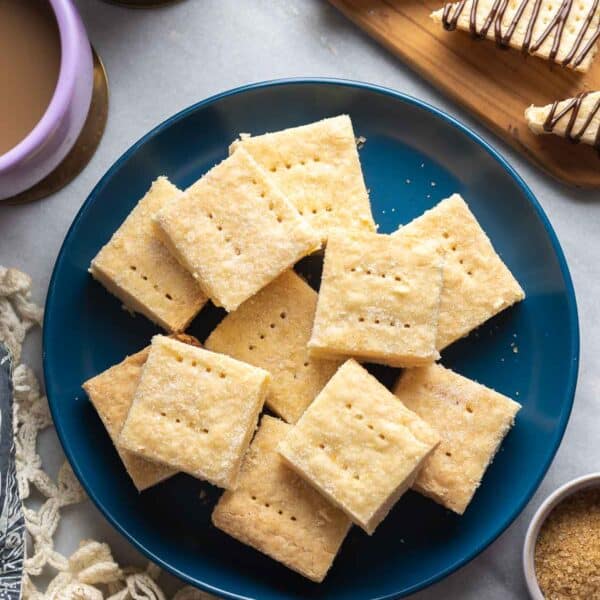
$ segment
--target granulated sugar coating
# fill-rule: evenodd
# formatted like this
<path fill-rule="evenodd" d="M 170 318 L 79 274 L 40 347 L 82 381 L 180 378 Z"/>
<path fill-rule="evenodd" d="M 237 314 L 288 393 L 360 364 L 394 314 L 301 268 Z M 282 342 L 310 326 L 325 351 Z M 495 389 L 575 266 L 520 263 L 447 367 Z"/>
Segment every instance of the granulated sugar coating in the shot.
<path fill-rule="evenodd" d="M 577 492 L 559 504 L 551 513 L 542 527 L 535 550 L 535 565 L 536 573 L 541 590 L 547 600 L 600 600 L 600 487 Z"/>

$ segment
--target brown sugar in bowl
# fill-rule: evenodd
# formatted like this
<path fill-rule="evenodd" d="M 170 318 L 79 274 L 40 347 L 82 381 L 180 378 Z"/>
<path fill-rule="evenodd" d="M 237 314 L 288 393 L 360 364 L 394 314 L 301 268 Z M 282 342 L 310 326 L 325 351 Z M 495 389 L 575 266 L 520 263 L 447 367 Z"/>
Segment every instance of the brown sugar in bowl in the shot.
<path fill-rule="evenodd" d="M 578 478 L 562 486 L 547 498 L 535 513 L 527 531 L 523 551 L 523 564 L 525 579 L 532 600 L 556 600 L 564 598 L 572 600 L 600 598 L 600 472 Z"/>

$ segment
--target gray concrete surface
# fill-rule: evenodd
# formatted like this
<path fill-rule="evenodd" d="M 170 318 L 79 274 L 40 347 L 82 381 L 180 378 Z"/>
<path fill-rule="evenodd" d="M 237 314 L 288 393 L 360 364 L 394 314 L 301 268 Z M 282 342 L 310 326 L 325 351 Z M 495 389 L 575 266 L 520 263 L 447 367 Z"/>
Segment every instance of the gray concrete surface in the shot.
<path fill-rule="evenodd" d="M 37 301 L 43 301 L 54 260 L 72 218 L 98 179 L 121 153 L 157 123 L 190 104 L 218 92 L 250 82 L 288 76 L 331 76 L 367 81 L 401 90 L 438 106 L 474 128 L 502 152 L 531 186 L 555 227 L 567 257 L 577 292 L 581 322 L 582 358 L 575 407 L 566 436 L 552 466 L 541 487 L 521 516 L 490 548 L 463 569 L 412 598 L 420 600 L 446 599 L 497 600 L 526 597 L 520 563 L 520 553 L 525 529 L 533 512 L 551 490 L 575 476 L 600 470 L 600 445 L 598 441 L 600 373 L 600 284 L 598 261 L 600 254 L 600 192 L 579 192 L 559 185 L 507 147 L 473 119 L 354 27 L 326 3 L 316 0 L 187 0 L 159 10 L 131 10 L 95 0 L 77 0 L 91 39 L 105 63 L 110 78 L 111 108 L 106 134 L 91 164 L 70 186 L 45 201 L 21 207 L 0 207 L 0 264 L 21 268 L 33 276 Z M 89 502 L 66 511 L 58 536 L 58 548 L 68 554 L 84 536 L 110 541 L 119 560 L 140 563 L 144 561 L 104 520 Z M 62 454 L 53 432 L 43 438 L 44 461 L 54 470 L 62 462 Z M 26 358 L 40 372 L 40 334 L 34 334 L 27 347 Z M 179 583 L 167 576 L 164 580 L 169 590 L 176 589 Z"/>

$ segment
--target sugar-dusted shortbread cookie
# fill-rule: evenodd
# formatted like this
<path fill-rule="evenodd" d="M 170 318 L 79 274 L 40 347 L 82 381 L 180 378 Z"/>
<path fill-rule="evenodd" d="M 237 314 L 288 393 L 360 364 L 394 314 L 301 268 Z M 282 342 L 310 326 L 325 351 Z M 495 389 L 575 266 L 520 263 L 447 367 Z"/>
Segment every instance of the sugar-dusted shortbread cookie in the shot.
<path fill-rule="evenodd" d="M 131 310 L 142 314 L 169 332 L 183 331 L 205 303 L 207 299 L 194 279 L 176 260 L 161 241 L 152 218 L 160 209 L 178 201 L 181 192 L 164 177 L 159 177 L 152 185 L 149 191 L 138 203 L 109 241 L 91 262 L 90 273 Z"/>
<path fill-rule="evenodd" d="M 267 174 L 244 149 L 240 149 L 212 169 L 186 191 L 176 205 L 168 206 L 157 214 L 156 221 L 163 232 L 165 242 L 181 263 L 191 273 L 214 303 L 231 312 L 300 259 L 320 247 L 320 238 L 275 186 Z"/>
<path fill-rule="evenodd" d="M 508 46 L 560 64 L 565 67 L 582 71 L 588 71 L 595 57 L 600 36 L 600 4 L 594 0 L 461 0 L 457 2 L 448 2 L 444 7 L 432 13 L 431 17 L 442 24 L 448 30 L 460 29 L 471 33 L 475 37 L 492 39 L 501 46 Z"/>
<path fill-rule="evenodd" d="M 405 407 L 396 397 L 355 361 L 351 359 L 344 363 L 280 444 L 278 448 L 288 464 L 332 502 L 344 511 L 359 526 L 371 534 L 400 497 L 412 484 L 423 462 L 439 443 L 439 435 L 416 414 Z"/>
<path fill-rule="evenodd" d="M 436 348 L 440 350 L 464 336 L 490 318 L 525 297 L 521 287 L 494 249 L 489 239 L 460 195 L 454 194 L 397 231 L 394 235 L 407 234 L 426 240 L 438 240 L 445 252 L 444 280 L 440 304 Z"/>
<path fill-rule="evenodd" d="M 231 145 L 230 152 L 243 147 L 266 170 L 289 200 L 321 236 L 325 240 L 331 230 L 336 228 L 375 231 L 368 194 L 364 181 L 351 120 L 346 114 L 313 123 L 253 137 L 245 136 Z"/>
<path fill-rule="evenodd" d="M 351 525 L 350 521 L 343 512 L 336 508 L 285 464 L 277 451 L 277 445 L 290 430 L 290 425 L 272 417 L 264 416 L 258 431 L 242 464 L 238 487 L 235 491 L 225 491 L 214 510 L 212 520 L 215 526 L 244 543 L 253 547 L 313 581 L 319 582 L 323 580 L 333 561 Z"/>
<path fill-rule="evenodd" d="M 266 405 L 290 423 L 296 422 L 301 415 L 339 366 L 339 362 L 310 358 L 306 346 L 311 333 L 317 300 L 317 293 L 291 269 L 284 273 L 226 317 L 210 335 L 206 341 L 207 349 L 226 354 L 269 371 L 273 378 L 266 401 Z"/>
<path fill-rule="evenodd" d="M 163 465 L 143 459 L 120 447 L 117 442 L 122 428 L 128 413 L 150 350 L 150 345 L 142 350 L 127 357 L 121 362 L 86 381 L 82 386 L 101 419 L 129 475 L 138 491 L 142 491 L 173 475 L 175 471 Z M 179 341 L 199 346 L 199 342 L 191 336 L 180 334 L 176 336 Z"/>
<path fill-rule="evenodd" d="M 155 336 L 126 420 L 117 443 L 144 458 L 155 461 L 225 488 L 234 488 L 242 459 L 255 429 L 260 411 L 263 405 L 270 377 L 266 371 L 246 364 L 229 357 L 191 346 L 164 336 Z"/>
<path fill-rule="evenodd" d="M 576 97 L 554 102 L 545 106 L 530 106 L 525 112 L 525 118 L 530 129 L 537 135 L 550 133 L 566 138 L 572 142 L 580 142 L 591 145 L 600 151 L 600 91 L 593 92 L 582 92 Z"/>
<path fill-rule="evenodd" d="M 312 356 L 331 359 L 351 356 L 361 360 L 405 367 L 424 364 L 437 360 L 436 341 L 440 295 L 442 286 L 443 256 L 439 251 L 439 244 L 402 235 L 394 236 L 360 232 L 337 233 L 330 235 L 325 255 L 323 274 L 312 335 L 308 345 Z"/>
<path fill-rule="evenodd" d="M 425 367 L 406 370 L 396 384 L 394 392 L 404 405 L 416 413 L 440 434 L 441 442 L 425 462 L 414 483 L 413 488 L 459 514 L 464 512 L 471 500 L 488 466 L 513 423 L 520 404 L 495 391 L 436 364 Z"/>

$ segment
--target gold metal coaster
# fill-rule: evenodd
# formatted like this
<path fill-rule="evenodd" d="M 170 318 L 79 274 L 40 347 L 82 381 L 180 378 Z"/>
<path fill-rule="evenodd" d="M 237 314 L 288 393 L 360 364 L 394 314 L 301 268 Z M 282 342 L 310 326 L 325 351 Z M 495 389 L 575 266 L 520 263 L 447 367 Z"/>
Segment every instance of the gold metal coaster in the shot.
<path fill-rule="evenodd" d="M 101 60 L 92 47 L 94 70 L 92 99 L 87 117 L 79 137 L 70 151 L 60 164 L 46 177 L 31 188 L 15 196 L 1 201 L 1 204 L 15 205 L 30 202 L 44 198 L 63 188 L 77 176 L 88 163 L 96 151 L 105 129 L 108 114 L 109 94 L 107 75 Z"/>

